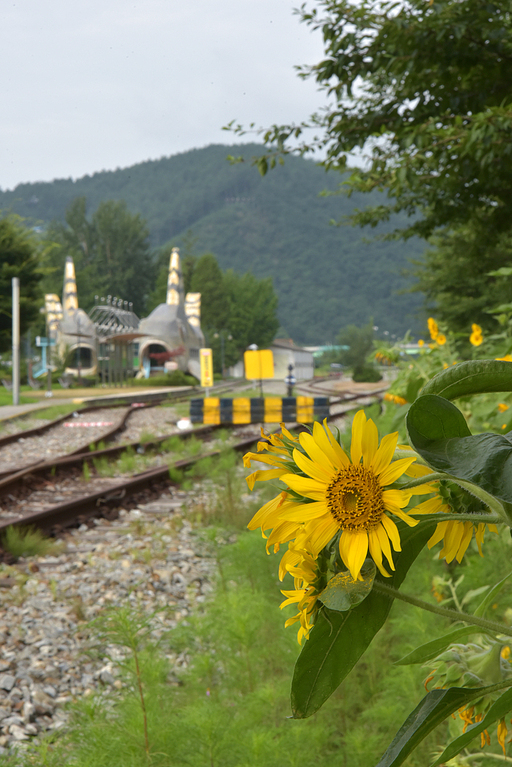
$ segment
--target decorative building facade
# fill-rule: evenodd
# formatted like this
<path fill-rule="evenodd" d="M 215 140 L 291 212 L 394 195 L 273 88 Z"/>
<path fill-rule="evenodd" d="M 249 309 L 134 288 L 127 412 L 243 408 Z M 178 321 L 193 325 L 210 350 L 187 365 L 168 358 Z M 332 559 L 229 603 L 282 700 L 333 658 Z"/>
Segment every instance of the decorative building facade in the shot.
<path fill-rule="evenodd" d="M 90 316 L 78 306 L 78 295 L 74 263 L 70 256 L 66 257 L 62 305 L 55 294 L 44 296 L 48 336 L 55 345 L 59 357 L 65 360 L 66 373 L 80 377 L 101 374 L 104 381 L 107 368 L 109 383 L 112 378 L 111 354 L 121 361 L 115 364 L 114 383 L 119 379 L 117 368 L 121 366 L 127 375 L 149 378 L 152 374 L 180 369 L 200 378 L 199 350 L 205 343 L 200 323 L 201 293 L 190 293 L 185 296 L 178 248 L 173 248 L 170 258 L 166 302 L 156 307 L 147 318 L 139 320 L 125 302 L 108 297 L 107 302 L 94 307 Z"/>

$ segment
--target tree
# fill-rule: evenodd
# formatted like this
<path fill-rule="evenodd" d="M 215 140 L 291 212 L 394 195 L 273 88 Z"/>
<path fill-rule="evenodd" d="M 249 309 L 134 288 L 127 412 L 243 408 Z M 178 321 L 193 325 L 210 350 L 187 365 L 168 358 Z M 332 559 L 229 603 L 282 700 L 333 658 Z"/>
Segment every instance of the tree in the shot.
<path fill-rule="evenodd" d="M 362 327 L 351 325 L 341 329 L 336 342 L 341 346 L 348 347 L 342 350 L 340 354 L 340 360 L 343 364 L 352 368 L 352 376 L 354 381 L 376 381 L 381 380 L 381 376 L 374 366 L 373 361 L 369 361 L 369 356 L 373 349 L 373 321 L 370 321 L 366 326 Z"/>
<path fill-rule="evenodd" d="M 224 364 L 228 366 L 235 364 L 249 345 L 254 343 L 262 347 L 269 345 L 274 338 L 279 326 L 277 318 L 277 299 L 270 278 L 259 280 L 250 273 L 240 275 L 230 270 L 223 274 L 213 254 L 206 254 L 197 261 L 192 277 L 192 290 L 201 292 L 201 324 L 208 345 L 212 348 L 216 373 L 221 371 L 222 348 L 224 352 Z"/>
<path fill-rule="evenodd" d="M 414 221 L 395 231 L 395 236 L 408 237 L 415 234 L 428 238 L 437 228 L 478 221 L 491 238 L 509 229 L 509 212 L 512 199 L 512 90 L 509 72 L 512 60 L 512 17 L 509 0 L 431 0 L 401 0 L 364 0 L 356 4 L 346 0 L 320 0 L 311 12 L 304 3 L 300 11 L 302 20 L 323 33 L 326 57 L 313 67 L 300 68 L 302 77 L 313 77 L 334 103 L 301 125 L 274 126 L 265 132 L 265 141 L 274 148 L 268 155 L 254 160 L 263 173 L 283 154 L 321 149 L 326 155 L 323 165 L 345 170 L 349 151 L 365 149 L 370 158 L 367 167 L 354 170 L 344 185 L 347 193 L 387 190 L 388 203 L 354 213 L 352 223 L 375 225 L 395 212 L 405 211 Z M 318 135 L 311 141 L 303 139 L 309 128 L 314 128 Z M 300 142 L 295 148 L 289 143 L 294 139 Z M 235 132 L 243 133 L 241 126 L 234 127 Z"/>
<path fill-rule="evenodd" d="M 506 265 L 512 265 L 512 234 L 502 233 L 495 242 L 489 242 L 485 232 L 466 224 L 452 231 L 445 231 L 432 238 L 433 248 L 427 251 L 422 262 L 416 262 L 414 273 L 417 279 L 416 289 L 425 295 L 437 319 L 442 321 L 453 331 L 463 334 L 466 339 L 474 322 L 488 332 L 497 331 L 496 319 L 488 312 L 500 304 L 509 302 L 512 295 L 512 276 L 498 277 L 489 273 Z"/>
<path fill-rule="evenodd" d="M 154 266 L 150 251 L 148 227 L 140 215 L 130 213 L 124 201 L 106 201 L 101 203 L 91 217 L 87 217 L 85 196 L 75 199 L 66 212 L 65 224 L 54 222 L 49 229 L 47 237 L 54 244 L 47 261 L 51 271 L 46 285 L 53 292 L 61 293 L 63 269 L 66 255 L 72 255 L 75 262 L 80 304 L 89 309 L 95 302 L 95 295 L 104 296 L 108 294 L 133 302 L 134 312 L 144 314 L 149 291 L 154 281 Z"/>
<path fill-rule="evenodd" d="M 274 339 L 279 326 L 277 315 L 278 300 L 274 290 L 271 277 L 259 280 L 251 273 L 240 275 L 229 269 L 224 275 L 224 283 L 230 299 L 231 311 L 229 326 L 233 339 L 231 347 L 231 357 L 227 364 L 232 364 L 238 360 L 249 345 L 255 344 L 262 348 L 268 346 Z"/>
<path fill-rule="evenodd" d="M 42 275 L 39 264 L 41 247 L 33 233 L 25 228 L 17 217 L 5 217 L 0 220 L 0 352 L 8 351 L 12 342 L 12 278 L 18 277 L 20 282 L 20 331 L 23 335 L 32 323 L 38 319 L 40 307 L 42 306 L 42 294 L 40 286 Z"/>
<path fill-rule="evenodd" d="M 225 286 L 222 272 L 214 255 L 210 253 L 206 253 L 197 260 L 191 279 L 191 292 L 201 292 L 201 323 L 203 330 L 207 335 L 228 328 L 231 310 L 229 296 Z"/>

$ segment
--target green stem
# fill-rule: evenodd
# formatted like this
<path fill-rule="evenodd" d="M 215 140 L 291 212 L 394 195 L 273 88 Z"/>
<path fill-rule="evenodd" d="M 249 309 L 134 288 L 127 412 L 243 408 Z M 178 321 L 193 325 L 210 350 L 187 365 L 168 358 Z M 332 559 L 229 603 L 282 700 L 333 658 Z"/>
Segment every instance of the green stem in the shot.
<path fill-rule="evenodd" d="M 493 633 L 506 635 L 512 637 L 512 628 L 504 624 L 501 624 L 478 617 L 447 608 L 430 604 L 421 599 L 411 595 L 407 595 L 386 584 L 379 580 L 375 580 L 373 586 L 375 590 L 389 597 L 403 601 L 435 614 L 443 616 L 455 621 L 462 621 L 482 628 Z"/>
<path fill-rule="evenodd" d="M 400 490 L 406 490 L 411 489 L 418 486 L 429 484 L 434 481 L 445 480 L 449 478 L 446 473 L 436 473 L 432 472 L 432 473 L 409 481 L 407 484 L 400 486 Z"/>
<path fill-rule="evenodd" d="M 499 516 L 495 514 L 485 514 L 471 513 L 467 514 L 461 513 L 435 513 L 431 514 L 417 514 L 417 522 L 433 522 L 458 521 L 462 522 L 469 521 L 475 524 L 483 523 L 490 524 L 505 524 L 504 520 Z M 415 517 L 414 509 L 409 511 L 409 516 Z"/>

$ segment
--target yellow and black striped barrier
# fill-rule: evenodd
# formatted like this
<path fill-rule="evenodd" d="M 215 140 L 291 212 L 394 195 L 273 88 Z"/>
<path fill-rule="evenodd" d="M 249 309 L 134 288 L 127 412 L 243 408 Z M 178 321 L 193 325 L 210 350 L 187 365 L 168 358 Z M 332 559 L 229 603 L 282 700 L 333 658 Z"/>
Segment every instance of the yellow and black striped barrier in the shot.
<path fill-rule="evenodd" d="M 277 423 L 283 422 L 290 423 L 309 423 L 329 417 L 329 401 L 327 397 L 300 397 L 234 398 L 214 398 L 190 399 L 190 419 L 192 423 L 221 424 Z"/>

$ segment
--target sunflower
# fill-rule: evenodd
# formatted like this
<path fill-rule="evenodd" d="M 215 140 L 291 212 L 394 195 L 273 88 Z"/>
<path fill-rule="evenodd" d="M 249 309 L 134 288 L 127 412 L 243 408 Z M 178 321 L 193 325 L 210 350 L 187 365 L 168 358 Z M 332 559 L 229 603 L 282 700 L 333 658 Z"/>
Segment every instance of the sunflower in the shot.
<path fill-rule="evenodd" d="M 469 339 L 471 344 L 474 346 L 478 346 L 482 344 L 483 340 L 482 331 L 481 327 L 478 324 L 474 323 L 472 325 L 472 332 Z"/>
<path fill-rule="evenodd" d="M 438 523 L 434 533 L 427 543 L 429 550 L 438 543 L 443 540 L 443 547 L 439 554 L 439 559 L 445 559 L 448 564 L 454 559 L 460 563 L 474 535 L 478 548 L 480 556 L 483 556 L 482 548 L 486 526 L 491 532 L 498 533 L 497 525 L 481 523 L 475 524 L 470 521 L 462 521 L 451 520 Z M 417 505 L 410 513 L 415 514 L 451 513 L 454 509 L 446 503 L 440 495 L 435 496 Z"/>
<path fill-rule="evenodd" d="M 258 512 L 249 525 L 250 529 L 261 525 L 263 530 L 274 527 L 269 541 L 278 529 L 284 532 L 283 522 L 297 525 L 297 533 L 305 536 L 307 550 L 315 560 L 322 550 L 338 534 L 340 557 L 355 581 L 359 576 L 361 567 L 369 552 L 382 575 L 389 576 L 383 563 L 384 556 L 390 568 L 394 569 L 392 550 L 400 551 L 400 534 L 392 516 L 401 519 L 411 527 L 418 523 L 403 511 L 413 494 L 424 492 L 420 487 L 408 492 L 390 486 L 409 468 L 416 458 L 405 458 L 392 462 L 398 439 L 397 433 L 384 436 L 379 447 L 377 429 L 372 420 L 367 420 L 364 411 L 359 411 L 353 420 L 350 459 L 346 454 L 326 424 L 314 423 L 312 435 L 303 431 L 295 446 L 289 443 L 285 447 L 291 456 L 291 463 L 280 458 L 279 479 L 285 484 L 288 502 L 271 509 L 268 505 L 265 513 Z M 290 468 L 287 472 L 281 470 L 286 462 Z"/>
<path fill-rule="evenodd" d="M 280 579 L 282 580 L 286 571 L 294 577 L 294 589 L 280 592 L 287 598 L 280 605 L 281 609 L 292 604 L 297 604 L 298 613 L 285 621 L 285 628 L 298 622 L 300 624 L 297 637 L 298 643 L 302 644 L 302 639 L 307 639 L 312 628 L 318 611 L 317 599 L 322 590 L 320 585 L 322 577 L 317 568 L 317 561 L 311 556 L 307 550 L 298 548 L 291 543 L 288 551 L 291 555 L 285 563 L 286 553 L 281 561 L 280 572 Z"/>
<path fill-rule="evenodd" d="M 437 324 L 435 320 L 431 317 L 429 317 L 427 322 L 430 335 L 432 340 L 435 342 L 439 333 L 439 329 Z"/>

